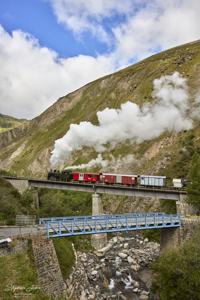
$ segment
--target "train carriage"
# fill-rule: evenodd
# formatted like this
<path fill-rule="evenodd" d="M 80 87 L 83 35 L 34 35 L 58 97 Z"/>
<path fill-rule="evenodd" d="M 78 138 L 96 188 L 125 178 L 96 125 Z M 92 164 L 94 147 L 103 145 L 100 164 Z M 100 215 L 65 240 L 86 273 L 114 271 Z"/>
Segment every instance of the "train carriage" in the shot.
<path fill-rule="evenodd" d="M 166 182 L 166 176 L 160 176 L 144 175 L 140 175 L 140 185 L 142 186 L 159 187 L 164 187 Z"/>
<path fill-rule="evenodd" d="M 92 183 L 99 182 L 100 180 L 100 174 L 92 173 L 87 173 L 73 172 L 72 175 L 73 181 L 82 182 L 88 182 Z"/>
<path fill-rule="evenodd" d="M 120 174 L 106 173 L 102 173 L 102 182 L 106 184 L 113 184 L 130 185 L 136 185 L 137 183 L 137 177 L 139 176 L 135 175 Z"/>

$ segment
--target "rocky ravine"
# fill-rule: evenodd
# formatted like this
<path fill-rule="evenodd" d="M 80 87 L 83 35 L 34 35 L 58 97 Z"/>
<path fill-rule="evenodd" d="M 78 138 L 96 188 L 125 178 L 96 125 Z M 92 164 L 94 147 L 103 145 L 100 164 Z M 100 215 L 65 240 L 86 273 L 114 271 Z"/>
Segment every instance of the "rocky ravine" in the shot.
<path fill-rule="evenodd" d="M 95 253 L 76 253 L 76 263 L 70 276 L 67 282 L 68 292 L 68 296 L 78 300 L 95 299 L 101 300 L 101 299 L 144 300 L 153 299 L 150 294 L 151 278 L 151 271 L 149 267 L 152 262 L 159 254 L 159 244 L 151 242 L 139 235 L 135 235 L 135 236 L 127 238 L 119 236 L 111 239 L 106 247 Z"/>

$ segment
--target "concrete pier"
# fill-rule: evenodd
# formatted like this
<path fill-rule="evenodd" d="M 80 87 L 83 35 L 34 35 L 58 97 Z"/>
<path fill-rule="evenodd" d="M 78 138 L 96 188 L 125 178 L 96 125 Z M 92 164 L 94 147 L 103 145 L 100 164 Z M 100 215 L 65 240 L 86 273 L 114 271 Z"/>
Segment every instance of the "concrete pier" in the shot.
<path fill-rule="evenodd" d="M 91 239 L 91 243 L 93 247 L 97 250 L 98 250 L 104 247 L 107 243 L 107 234 L 105 233 L 106 234 L 102 233 L 104 234 L 96 234 L 92 235 Z M 99 194 L 95 193 L 93 194 L 92 195 L 92 215 L 98 215 L 103 214 L 103 207 L 101 197 Z"/>
<path fill-rule="evenodd" d="M 34 207 L 37 209 L 39 209 L 39 198 L 38 189 L 34 188 L 31 190 L 33 195 L 34 201 Z"/>

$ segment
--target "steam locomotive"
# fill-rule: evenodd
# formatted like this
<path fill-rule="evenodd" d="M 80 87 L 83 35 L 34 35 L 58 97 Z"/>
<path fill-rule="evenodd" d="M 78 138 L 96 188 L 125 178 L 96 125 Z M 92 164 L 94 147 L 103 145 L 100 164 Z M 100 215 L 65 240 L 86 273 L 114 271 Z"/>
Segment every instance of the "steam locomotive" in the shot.
<path fill-rule="evenodd" d="M 82 183 L 89 183 L 93 184 L 98 183 L 113 185 L 131 186 L 166 187 L 166 176 L 138 175 L 134 175 L 110 173 L 93 173 L 73 172 L 70 170 L 56 171 L 58 170 L 51 170 L 48 174 L 47 179 L 53 181 L 77 182 Z M 174 178 L 171 185 L 175 188 L 181 188 L 185 186 L 185 180 L 181 179 Z"/>

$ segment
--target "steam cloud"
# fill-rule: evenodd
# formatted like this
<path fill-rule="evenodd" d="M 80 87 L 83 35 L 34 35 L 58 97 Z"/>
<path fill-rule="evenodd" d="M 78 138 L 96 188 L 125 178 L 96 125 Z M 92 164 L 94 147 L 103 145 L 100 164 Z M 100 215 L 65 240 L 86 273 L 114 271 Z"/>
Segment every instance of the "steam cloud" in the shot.
<path fill-rule="evenodd" d="M 67 169 L 73 170 L 76 169 L 74 170 L 83 169 L 90 169 L 90 168 L 98 166 L 103 168 L 108 166 L 109 162 L 108 160 L 104 160 L 101 154 L 98 154 L 97 158 L 95 159 L 93 159 L 86 164 L 82 164 L 73 166 L 68 166 L 68 167 L 64 169 L 68 170 Z"/>
<path fill-rule="evenodd" d="M 121 105 L 120 109 L 113 109 L 107 108 L 102 111 L 97 112 L 97 116 L 99 125 L 94 125 L 90 122 L 85 121 L 78 124 L 71 124 L 69 130 L 62 138 L 55 141 L 54 149 L 50 160 L 52 165 L 57 165 L 67 160 L 73 151 L 82 149 L 85 146 L 94 148 L 99 153 L 105 151 L 108 144 L 115 144 L 130 139 L 140 142 L 157 137 L 166 130 L 178 132 L 182 130 L 188 130 L 192 128 L 193 124 L 192 118 L 189 114 L 188 91 L 186 80 L 182 75 L 176 72 L 171 75 L 164 76 L 153 81 L 153 91 L 152 95 L 154 99 L 154 103 L 146 103 L 141 107 L 138 105 L 129 101 Z"/>
<path fill-rule="evenodd" d="M 119 169 L 122 169 L 125 165 L 136 161 L 133 155 L 130 155 L 130 154 L 123 157 L 122 158 L 120 154 L 116 159 L 113 155 L 109 155 L 109 160 L 107 160 L 103 159 L 102 154 L 98 154 L 97 158 L 95 159 L 93 159 L 86 164 L 75 165 L 73 166 L 68 166 L 65 170 L 69 169 L 72 170 L 85 169 L 89 169 L 93 167 L 99 167 L 102 169 L 107 168 L 108 166 L 116 171 Z"/>

